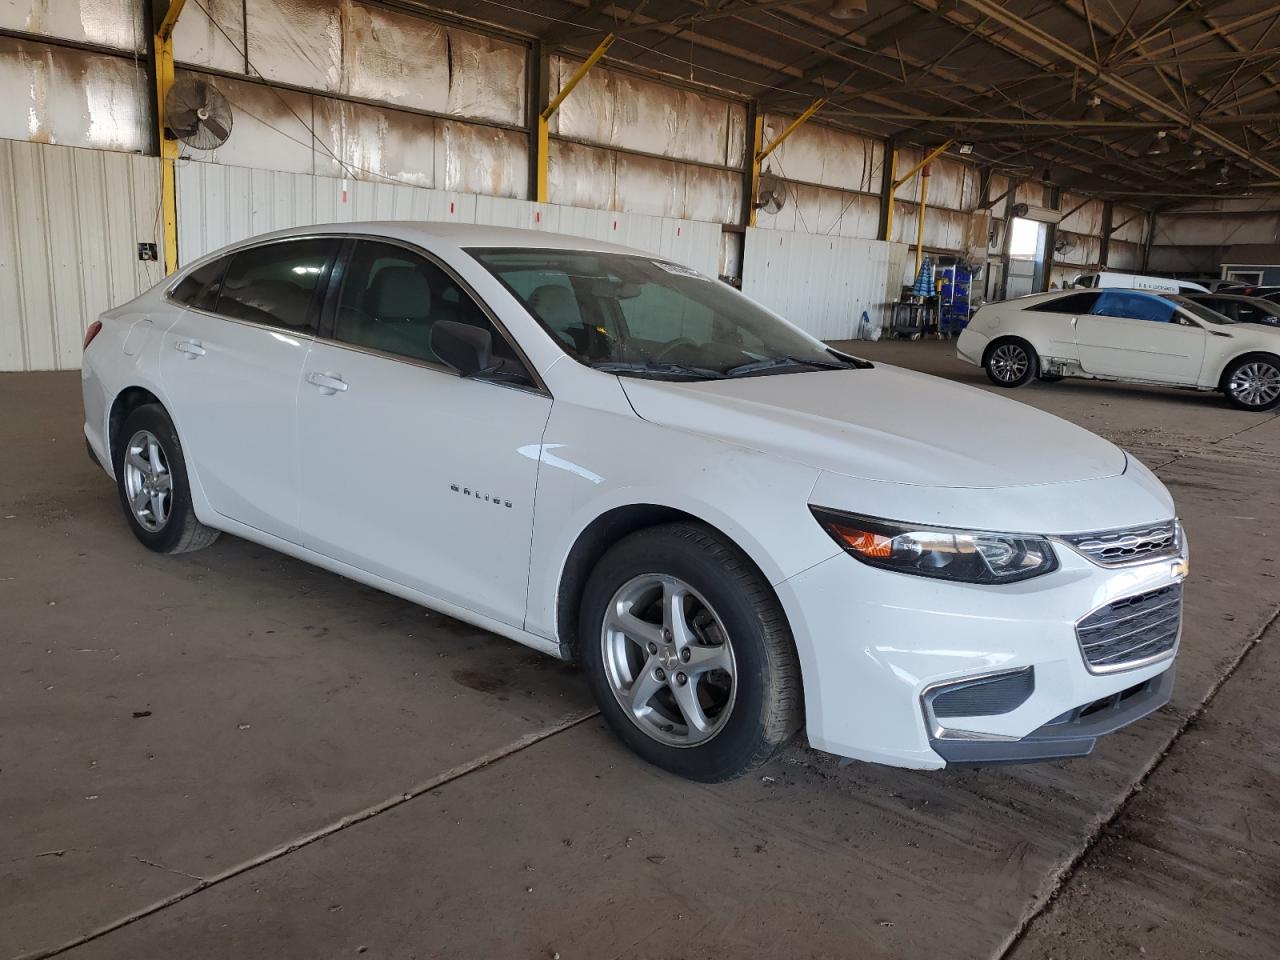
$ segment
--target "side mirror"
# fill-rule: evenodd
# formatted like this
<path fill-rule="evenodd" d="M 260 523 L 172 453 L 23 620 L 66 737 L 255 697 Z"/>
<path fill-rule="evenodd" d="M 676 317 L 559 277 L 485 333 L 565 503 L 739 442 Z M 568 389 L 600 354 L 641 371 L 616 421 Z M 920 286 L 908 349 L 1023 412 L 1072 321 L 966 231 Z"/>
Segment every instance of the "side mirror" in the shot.
<path fill-rule="evenodd" d="M 472 325 L 454 321 L 441 320 L 431 325 L 430 346 L 432 351 L 440 360 L 466 377 L 486 372 L 492 368 L 492 336 L 488 331 Z"/>

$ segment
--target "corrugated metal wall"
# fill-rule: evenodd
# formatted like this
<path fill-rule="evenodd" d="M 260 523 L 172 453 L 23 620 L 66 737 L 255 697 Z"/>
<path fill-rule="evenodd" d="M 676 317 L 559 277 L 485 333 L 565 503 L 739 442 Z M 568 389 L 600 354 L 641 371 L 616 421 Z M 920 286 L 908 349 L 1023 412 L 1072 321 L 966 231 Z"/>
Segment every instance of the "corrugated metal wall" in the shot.
<path fill-rule="evenodd" d="M 826 339 L 844 339 L 854 337 L 862 312 L 867 311 L 873 323 L 883 324 L 887 290 L 891 284 L 891 262 L 900 262 L 893 253 L 906 250 L 904 246 L 876 240 L 821 236 L 768 229 L 750 228 L 746 231 L 743 291 L 815 336 Z"/>
<path fill-rule="evenodd" d="M 715 277 L 719 264 L 721 228 L 718 224 L 640 214 L 575 208 L 513 199 L 382 183 L 235 167 L 221 164 L 190 162 L 180 166 L 177 175 L 179 210 L 179 260 L 185 264 L 223 245 L 272 230 L 313 224 L 367 220 L 424 220 L 510 226 L 570 234 L 632 246 L 687 265 Z"/>
<path fill-rule="evenodd" d="M 78 369 L 84 330 L 97 314 L 130 299 L 162 278 L 158 263 L 137 260 L 137 243 L 158 241 L 159 164 L 157 159 L 120 153 L 0 139 L 0 271 L 0 370 Z"/>

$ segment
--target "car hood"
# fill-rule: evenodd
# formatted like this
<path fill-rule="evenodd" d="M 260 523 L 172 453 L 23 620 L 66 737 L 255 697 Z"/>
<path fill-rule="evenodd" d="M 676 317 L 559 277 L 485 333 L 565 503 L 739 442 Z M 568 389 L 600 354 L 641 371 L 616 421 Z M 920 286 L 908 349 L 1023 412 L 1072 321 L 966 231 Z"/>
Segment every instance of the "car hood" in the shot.
<path fill-rule="evenodd" d="M 870 369 L 810 372 L 689 383 L 620 377 L 635 412 L 647 421 L 786 457 L 822 469 L 858 478 L 926 486 L 980 488 L 1070 482 L 1115 476 L 1124 472 L 1127 458 L 1119 448 L 1086 430 L 1024 404 L 971 387 L 879 363 Z"/>

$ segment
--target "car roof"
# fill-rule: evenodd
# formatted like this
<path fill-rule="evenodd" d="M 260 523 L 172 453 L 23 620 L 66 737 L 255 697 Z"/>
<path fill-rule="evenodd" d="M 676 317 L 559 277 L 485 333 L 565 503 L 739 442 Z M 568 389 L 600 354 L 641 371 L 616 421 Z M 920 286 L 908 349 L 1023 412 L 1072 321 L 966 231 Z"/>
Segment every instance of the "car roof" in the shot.
<path fill-rule="evenodd" d="M 652 256 L 636 249 L 613 243 L 546 231 L 453 222 L 397 220 L 329 223 L 284 229 L 248 238 L 239 245 L 252 242 L 327 233 L 362 234 L 378 237 L 387 237 L 437 247 L 442 244 L 458 248 L 481 247 L 515 247 L 570 250 Z"/>

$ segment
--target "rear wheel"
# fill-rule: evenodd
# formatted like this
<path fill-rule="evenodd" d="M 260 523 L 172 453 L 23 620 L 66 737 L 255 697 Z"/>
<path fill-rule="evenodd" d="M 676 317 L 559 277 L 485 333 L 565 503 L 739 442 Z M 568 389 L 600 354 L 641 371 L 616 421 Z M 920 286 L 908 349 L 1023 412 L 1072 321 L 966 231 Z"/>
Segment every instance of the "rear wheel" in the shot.
<path fill-rule="evenodd" d="M 1280 357 L 1262 353 L 1244 355 L 1228 366 L 1222 378 L 1222 389 L 1229 402 L 1240 409 L 1255 411 L 1266 411 L 1280 406 Z"/>
<path fill-rule="evenodd" d="M 1035 352 L 1027 342 L 1018 339 L 1009 338 L 995 341 L 988 349 L 984 358 L 984 368 L 990 380 L 997 386 L 1012 388 L 1022 386 L 1037 376 L 1038 362 Z"/>
<path fill-rule="evenodd" d="M 785 617 L 768 583 L 745 555 L 710 529 L 679 522 L 641 531 L 619 542 L 602 559 L 588 581 L 581 607 L 579 648 L 592 693 L 614 732 L 643 758 L 676 774 L 706 782 L 727 781 L 766 761 L 797 732 L 801 719 L 801 684 L 795 648 Z"/>
<path fill-rule="evenodd" d="M 131 412 L 122 424 L 114 462 L 119 498 L 128 522 L 136 537 L 148 548 L 161 553 L 179 553 L 203 548 L 216 540 L 220 532 L 200 523 L 193 512 L 184 455 L 174 425 L 165 410 L 159 404 L 145 404 Z"/>

